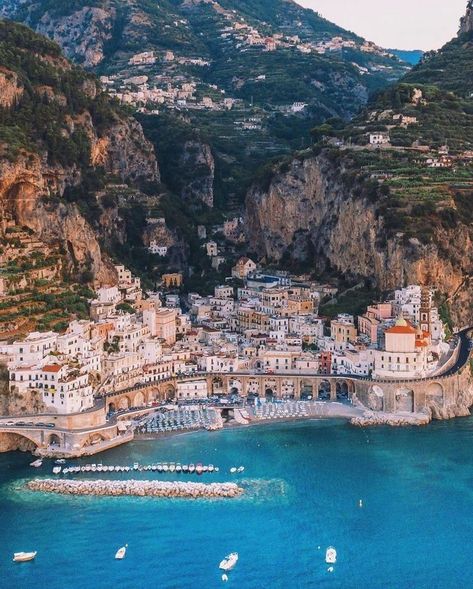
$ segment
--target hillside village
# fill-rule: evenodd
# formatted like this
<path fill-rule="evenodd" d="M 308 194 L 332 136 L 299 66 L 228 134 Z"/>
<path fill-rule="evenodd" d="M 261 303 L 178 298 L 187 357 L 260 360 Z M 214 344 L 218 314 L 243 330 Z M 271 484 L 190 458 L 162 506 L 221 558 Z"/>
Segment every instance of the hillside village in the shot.
<path fill-rule="evenodd" d="M 371 305 L 360 317 L 341 313 L 330 321 L 319 315 L 320 300 L 337 296 L 337 288 L 293 277 L 285 272 L 271 273 L 259 267 L 249 258 L 243 257 L 238 260 L 226 282 L 216 287 L 212 297 L 191 293 L 184 299 L 177 293 L 183 277 L 176 275 L 163 276 L 163 289 L 159 292 L 143 292 L 140 281 L 123 266 L 116 267 L 119 283 L 99 288 L 90 302 L 90 319 L 71 320 L 63 332 L 31 332 L 21 339 L 0 341 L 0 358 L 8 367 L 9 390 L 28 408 L 33 398 L 46 410 L 63 414 L 84 411 L 92 407 L 97 396 L 143 384 L 155 383 L 180 375 L 194 376 L 178 383 L 175 400 L 192 401 L 206 398 L 213 393 L 200 375 L 220 373 L 353 375 L 366 378 L 405 379 L 420 378 L 433 374 L 443 366 L 451 354 L 450 346 L 445 340 L 445 330 L 429 289 L 413 285 L 397 291 L 386 301 Z M 230 391 L 222 390 L 221 395 L 240 394 L 237 377 Z M 288 399 L 295 396 L 290 384 L 283 386 L 282 395 Z M 121 411 L 130 408 L 124 405 L 115 409 Z"/>

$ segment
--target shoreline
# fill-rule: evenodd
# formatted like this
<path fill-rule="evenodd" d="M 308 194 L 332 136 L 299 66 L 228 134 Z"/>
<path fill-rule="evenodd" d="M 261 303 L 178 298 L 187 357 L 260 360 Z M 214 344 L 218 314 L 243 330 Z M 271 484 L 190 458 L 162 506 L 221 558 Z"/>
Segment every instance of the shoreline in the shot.
<path fill-rule="evenodd" d="M 419 427 L 427 425 L 433 420 L 429 414 L 409 413 L 393 413 L 375 412 L 363 407 L 335 403 L 324 407 L 333 411 L 323 415 L 309 415 L 298 417 L 284 417 L 272 419 L 254 419 L 244 423 L 234 420 L 226 424 L 221 428 L 214 430 L 197 429 L 185 431 L 138 434 L 134 437 L 134 441 L 149 441 L 158 440 L 197 433 L 206 433 L 276 424 L 284 424 L 300 423 L 312 421 L 344 421 L 355 427 L 363 428 L 380 426 L 401 427 L 408 427 L 412 426 Z M 346 410 L 337 411 L 342 408 Z"/>

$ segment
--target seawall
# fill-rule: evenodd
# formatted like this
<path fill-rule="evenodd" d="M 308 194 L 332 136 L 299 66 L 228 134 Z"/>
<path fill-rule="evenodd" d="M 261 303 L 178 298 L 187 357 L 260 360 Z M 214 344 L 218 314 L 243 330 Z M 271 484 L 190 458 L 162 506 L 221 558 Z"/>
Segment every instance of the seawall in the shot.
<path fill-rule="evenodd" d="M 186 482 L 149 481 L 129 480 L 111 481 L 113 480 L 74 481 L 62 479 L 34 479 L 26 484 L 27 489 L 34 491 L 67 495 L 94 496 L 130 496 L 172 498 L 188 498 L 192 499 L 207 498 L 235 498 L 241 496 L 245 491 L 235 483 L 213 483 L 209 484 Z"/>

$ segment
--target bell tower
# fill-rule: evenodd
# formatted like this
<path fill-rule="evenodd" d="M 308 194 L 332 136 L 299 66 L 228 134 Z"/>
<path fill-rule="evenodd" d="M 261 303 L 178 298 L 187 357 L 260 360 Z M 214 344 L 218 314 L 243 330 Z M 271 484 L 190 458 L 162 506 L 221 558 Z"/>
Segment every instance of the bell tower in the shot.
<path fill-rule="evenodd" d="M 419 325 L 420 329 L 424 332 L 431 333 L 431 315 L 432 297 L 430 289 L 427 287 L 422 287 L 421 294 L 421 301 L 419 313 Z"/>

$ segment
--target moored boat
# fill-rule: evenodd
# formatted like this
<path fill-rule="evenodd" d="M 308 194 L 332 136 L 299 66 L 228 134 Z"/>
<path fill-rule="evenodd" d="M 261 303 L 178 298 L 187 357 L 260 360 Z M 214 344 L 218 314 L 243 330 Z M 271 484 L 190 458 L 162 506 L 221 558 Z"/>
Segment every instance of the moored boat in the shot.
<path fill-rule="evenodd" d="M 61 466 L 54 466 L 52 470 L 53 474 L 59 474 L 61 472 L 62 468 Z"/>
<path fill-rule="evenodd" d="M 234 474 L 235 473 L 237 472 L 237 468 L 235 467 L 231 467 L 230 469 L 230 473 Z"/>
<path fill-rule="evenodd" d="M 239 468 L 238 466 L 237 472 L 240 473 L 244 472 L 245 468 L 244 466 L 240 466 Z"/>
<path fill-rule="evenodd" d="M 203 472 L 203 465 L 200 463 L 199 462 L 196 466 L 195 470 L 196 474 L 201 475 Z"/>
<path fill-rule="evenodd" d="M 182 472 L 186 473 L 189 472 L 189 465 L 185 464 L 183 465 L 182 466 Z"/>
<path fill-rule="evenodd" d="M 237 552 L 233 552 L 228 555 L 220 562 L 219 567 L 222 570 L 228 571 L 232 570 L 235 566 L 238 560 L 239 556 Z"/>
<path fill-rule="evenodd" d="M 208 467 L 208 472 L 214 472 L 215 468 L 213 464 L 210 464 Z"/>
<path fill-rule="evenodd" d="M 37 468 L 42 466 L 43 462 L 42 459 L 38 459 L 31 463 L 30 462 L 30 466 L 33 467 Z"/>
<path fill-rule="evenodd" d="M 180 463 L 177 463 L 176 466 L 175 470 L 179 473 L 182 472 L 182 467 Z"/>
<path fill-rule="evenodd" d="M 32 552 L 20 552 L 14 553 L 13 557 L 13 561 L 16 562 L 25 562 L 29 561 L 34 560 L 37 554 L 37 550 Z"/>
<path fill-rule="evenodd" d="M 190 464 L 189 467 L 189 473 L 194 473 L 196 469 L 195 465 L 194 464 Z"/>
<path fill-rule="evenodd" d="M 126 554 L 126 550 L 128 546 L 128 544 L 124 544 L 126 545 L 118 549 L 115 555 L 115 559 L 120 560 L 124 558 Z"/>
<path fill-rule="evenodd" d="M 325 560 L 327 564 L 335 564 L 337 560 L 337 553 L 334 547 L 330 546 L 326 549 L 326 553 Z"/>

